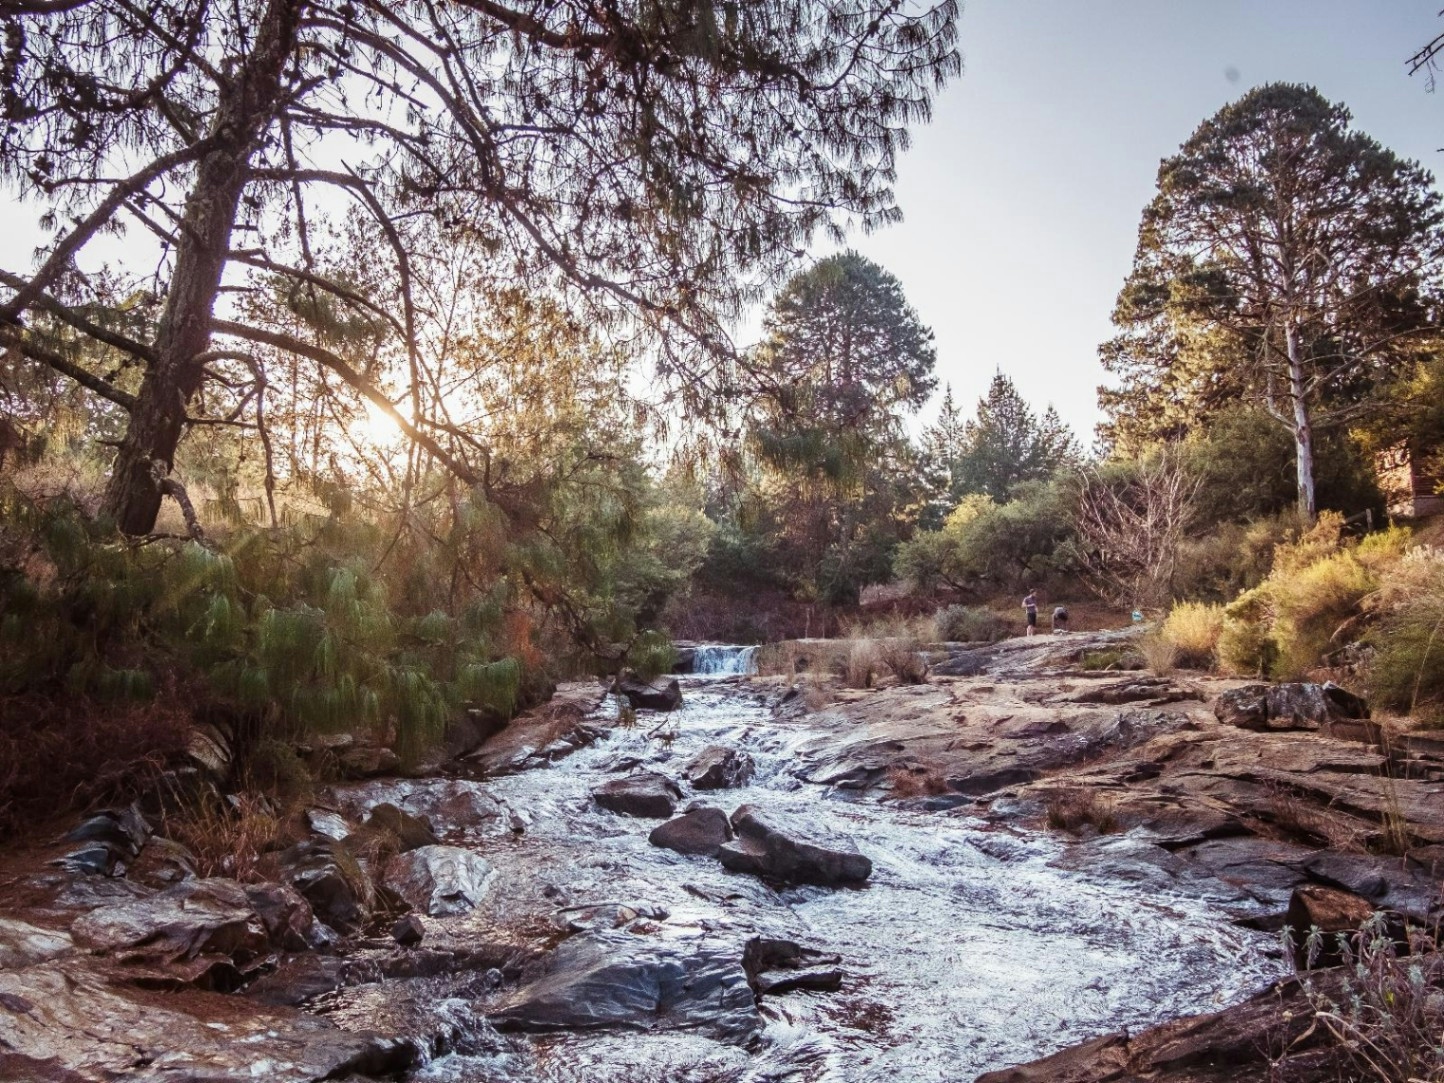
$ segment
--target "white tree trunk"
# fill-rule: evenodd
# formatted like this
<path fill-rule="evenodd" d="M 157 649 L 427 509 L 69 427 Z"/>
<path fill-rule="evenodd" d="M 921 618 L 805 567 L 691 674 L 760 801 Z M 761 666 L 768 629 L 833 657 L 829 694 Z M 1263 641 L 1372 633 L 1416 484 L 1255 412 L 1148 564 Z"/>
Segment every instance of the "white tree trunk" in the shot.
<path fill-rule="evenodd" d="M 1315 520 L 1317 512 L 1315 487 L 1312 430 L 1306 394 L 1303 366 L 1296 328 L 1291 321 L 1285 329 L 1289 379 L 1289 392 L 1293 411 L 1297 474 L 1298 504 L 1301 513 L 1310 524 Z"/>

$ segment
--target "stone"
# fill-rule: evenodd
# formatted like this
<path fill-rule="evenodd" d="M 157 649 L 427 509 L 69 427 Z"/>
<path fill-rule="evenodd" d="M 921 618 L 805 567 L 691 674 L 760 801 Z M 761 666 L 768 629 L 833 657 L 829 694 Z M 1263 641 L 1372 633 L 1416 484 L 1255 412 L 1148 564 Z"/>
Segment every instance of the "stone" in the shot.
<path fill-rule="evenodd" d="M 695 808 L 654 828 L 649 835 L 649 843 L 687 855 L 715 856 L 722 845 L 733 839 L 733 833 L 729 819 L 723 810 L 715 808 Z"/>
<path fill-rule="evenodd" d="M 760 1021 L 755 999 L 735 948 L 709 938 L 671 939 L 641 937 L 622 932 L 583 933 L 564 941 L 524 975 L 521 986 L 491 1007 L 487 1014 L 497 1030 L 536 1032 L 614 1028 L 649 1032 L 671 1030 L 697 1031 L 720 1040 L 741 1043 L 757 1032 Z"/>
<path fill-rule="evenodd" d="M 1369 719 L 1369 710 L 1364 700 L 1333 683 L 1291 682 L 1280 684 L 1250 684 L 1220 694 L 1215 703 L 1215 716 L 1225 724 L 1256 731 L 1277 730 L 1317 730 L 1329 723 Z"/>
<path fill-rule="evenodd" d="M 15 918 L 0 916 L 0 971 L 19 969 L 69 954 L 74 948 L 72 937 L 64 931 L 42 928 Z"/>
<path fill-rule="evenodd" d="M 753 989 L 758 996 L 779 995 L 798 990 L 833 991 L 841 987 L 843 972 L 836 966 L 841 957 L 804 947 L 790 940 L 766 938 L 752 938 L 744 946 L 743 965 Z"/>
<path fill-rule="evenodd" d="M 343 749 L 336 754 L 337 771 L 344 778 L 362 779 L 394 774 L 400 769 L 400 761 L 395 752 L 388 748 L 378 746 L 363 745 Z"/>
<path fill-rule="evenodd" d="M 319 838 L 304 841 L 282 852 L 279 857 L 283 878 L 308 901 L 317 917 L 338 931 L 347 932 L 357 929 L 365 919 L 370 908 L 374 890 L 365 872 L 343 844 L 329 839 Z"/>
<path fill-rule="evenodd" d="M 383 881 L 413 907 L 431 916 L 455 915 L 471 910 L 485 898 L 495 874 L 490 864 L 477 854 L 458 846 L 428 845 L 395 856 L 387 863 Z"/>
<path fill-rule="evenodd" d="M 633 708 L 655 710 L 668 712 L 676 710 L 683 704 L 679 683 L 676 679 L 671 679 L 659 688 L 648 682 L 642 680 L 634 674 L 626 673 L 617 678 L 612 687 L 613 693 L 626 698 Z"/>
<path fill-rule="evenodd" d="M 335 841 L 344 840 L 353 833 L 355 827 L 343 816 L 334 810 L 322 808 L 312 808 L 306 810 L 304 817 L 308 828 L 312 833 L 324 836 Z"/>
<path fill-rule="evenodd" d="M 1300 971 L 1314 967 L 1336 966 L 1343 961 L 1338 935 L 1355 933 L 1375 913 L 1375 906 L 1366 899 L 1347 891 L 1316 884 L 1305 884 L 1295 889 L 1290 899 L 1285 921 L 1292 931 L 1291 939 L 1296 967 Z M 1308 940 L 1315 927 L 1323 935 L 1310 960 Z"/>
<path fill-rule="evenodd" d="M 84 820 L 64 836 L 62 841 L 81 845 L 52 863 L 69 871 L 86 875 L 110 875 L 137 857 L 151 833 L 150 827 L 138 810 L 132 807 L 120 810 L 104 810 Z"/>
<path fill-rule="evenodd" d="M 0 1079 L 97 1083 L 119 1079 L 161 1079 L 211 1081 L 252 1079 L 260 1069 L 269 1083 L 310 1083 L 326 1079 L 385 1076 L 404 1071 L 417 1062 L 420 1051 L 413 1044 L 367 1032 L 343 1030 L 320 1017 L 295 1010 L 262 1006 L 245 998 L 194 991 L 179 996 L 108 981 L 105 975 L 79 960 L 63 960 L 16 971 L 0 971 Z"/>
<path fill-rule="evenodd" d="M 192 727 L 186 750 L 187 756 L 191 763 L 212 781 L 223 784 L 228 780 L 233 766 L 233 755 L 231 738 L 227 728 L 208 722 L 197 722 Z"/>
<path fill-rule="evenodd" d="M 391 936 L 402 947 L 415 947 L 421 943 L 425 934 L 424 926 L 419 917 L 413 913 L 403 917 L 394 924 L 391 930 Z"/>
<path fill-rule="evenodd" d="M 828 846 L 789 835 L 767 824 L 754 806 L 742 805 L 733 814 L 730 821 L 738 839 L 720 846 L 718 856 L 724 867 L 788 884 L 812 884 L 824 886 L 857 885 L 867 880 L 872 870 L 871 861 L 848 839 L 838 845 Z"/>
<path fill-rule="evenodd" d="M 593 790 L 593 796 L 599 806 L 617 813 L 640 817 L 666 819 L 672 816 L 682 795 L 677 785 L 665 776 L 654 772 L 641 772 L 610 781 Z"/>
<path fill-rule="evenodd" d="M 747 753 L 714 744 L 706 748 L 689 763 L 685 771 L 688 782 L 696 789 L 715 789 L 732 788 L 745 785 L 755 773 L 755 763 Z"/>
<path fill-rule="evenodd" d="M 623 928 L 639 920 L 648 921 L 665 921 L 670 915 L 665 908 L 639 903 L 608 902 L 597 904 L 585 904 L 563 908 L 558 914 L 559 924 L 570 932 L 582 932 Z"/>
<path fill-rule="evenodd" d="M 127 877 L 158 890 L 197 876 L 194 855 L 183 845 L 173 840 L 160 836 L 152 836 L 127 870 Z"/>
<path fill-rule="evenodd" d="M 245 885 L 245 892 L 247 899 L 262 923 L 273 947 L 285 951 L 301 951 L 316 946 L 315 921 L 311 905 L 299 892 L 289 885 L 270 883 Z"/>
<path fill-rule="evenodd" d="M 72 924 L 71 933 L 78 945 L 120 957 L 127 962 L 150 965 L 157 973 L 175 977 L 177 981 L 227 989 L 241 976 L 262 965 L 271 948 L 270 936 L 243 888 L 233 880 L 201 879 L 183 882 L 149 897 L 124 901 L 85 913 Z"/>
<path fill-rule="evenodd" d="M 366 820 L 366 827 L 379 829 L 389 832 L 396 837 L 403 853 L 425 846 L 435 845 L 440 841 L 428 821 L 421 817 L 415 816 L 389 803 L 381 803 L 372 809 Z"/>

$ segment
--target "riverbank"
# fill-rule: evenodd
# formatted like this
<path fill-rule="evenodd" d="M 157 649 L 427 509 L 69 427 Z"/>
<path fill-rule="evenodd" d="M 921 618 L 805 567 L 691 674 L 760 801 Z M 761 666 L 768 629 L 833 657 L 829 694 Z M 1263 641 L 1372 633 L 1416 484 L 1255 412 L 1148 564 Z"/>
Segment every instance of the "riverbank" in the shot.
<path fill-rule="evenodd" d="M 917 1079 L 1113 1079 L 1122 1066 L 1147 1079 L 1257 1078 L 1261 1062 L 1236 1053 L 1278 1020 L 1249 998 L 1289 975 L 1275 934 L 1298 890 L 1326 886 L 1422 919 L 1437 916 L 1442 764 L 1425 738 L 1382 742 L 1383 729 L 1361 719 L 1258 718 L 1249 701 L 1220 721 L 1215 703 L 1243 682 L 1088 669 L 1127 636 L 1107 632 L 941 651 L 925 684 L 847 690 L 823 675 L 684 680 L 681 712 L 619 714 L 594 685 L 563 686 L 556 698 L 425 777 L 341 782 L 317 794 L 275 885 L 186 878 L 181 855 L 119 816 L 110 843 L 135 852 L 99 871 L 67 863 L 79 841 L 8 854 L 0 877 L 0 1075 L 20 1079 L 229 1078 L 261 1061 L 275 1080 L 391 1075 L 453 1083 L 488 1080 Z M 686 854 L 650 842 L 657 824 L 692 822 L 691 803 L 717 809 L 724 837 L 764 820 L 780 837 L 867 859 L 865 887 L 821 886 L 732 871 L 714 848 Z M 602 789 L 620 785 L 660 793 L 667 818 L 626 815 L 598 802 Z M 711 747 L 745 757 L 748 767 L 704 782 L 695 762 Z M 1224 1054 L 1234 1076 L 1198 1074 Z M 1027 1070 L 1010 1067 L 1040 1056 L 1064 1056 Z M 1410 855 L 1377 852 L 1402 841 Z"/>

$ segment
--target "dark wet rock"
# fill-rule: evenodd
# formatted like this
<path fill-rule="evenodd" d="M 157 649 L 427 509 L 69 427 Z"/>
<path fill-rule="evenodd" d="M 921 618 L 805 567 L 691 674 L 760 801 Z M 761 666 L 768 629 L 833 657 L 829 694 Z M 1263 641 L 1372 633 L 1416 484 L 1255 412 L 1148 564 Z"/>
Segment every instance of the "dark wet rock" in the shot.
<path fill-rule="evenodd" d="M 1325 1046 L 1331 1041 L 1325 1028 L 1315 1025 L 1311 1008 L 1297 981 L 1290 980 L 1264 989 L 1242 1003 L 1221 1011 L 1168 1022 L 1131 1036 L 1120 1033 L 1093 1039 L 1030 1063 L 977 1076 L 976 1083 L 1131 1083 L 1147 1079 L 1151 1083 L 1270 1083 L 1281 1078 L 1275 1060 L 1278 1050 L 1289 1049 L 1288 1083 L 1324 1083 L 1338 1078 L 1338 1066 Z"/>
<path fill-rule="evenodd" d="M 669 680 L 659 687 L 642 680 L 634 674 L 627 673 L 620 676 L 613 684 L 612 690 L 615 694 L 625 697 L 631 706 L 636 709 L 645 709 L 669 712 L 679 709 L 682 704 L 682 697 L 678 681 L 674 679 Z"/>
<path fill-rule="evenodd" d="M 1281 684 L 1252 684 L 1221 693 L 1215 704 L 1215 713 L 1220 722 L 1248 730 L 1317 730 L 1330 723 L 1369 719 L 1369 708 L 1364 700 L 1333 683 L 1292 682 Z"/>
<path fill-rule="evenodd" d="M 617 813 L 640 817 L 665 819 L 672 816 L 682 795 L 677 785 L 665 776 L 654 772 L 643 772 L 610 781 L 593 790 L 593 796 L 599 806 Z"/>
<path fill-rule="evenodd" d="M 151 834 L 150 827 L 136 808 L 105 810 L 85 819 L 63 837 L 63 842 L 80 844 L 53 863 L 78 874 L 110 875 L 135 859 Z"/>
<path fill-rule="evenodd" d="M 497 1029 L 536 1032 L 614 1028 L 648 1031 L 694 1030 L 724 1041 L 741 1042 L 753 1035 L 760 1024 L 755 999 L 735 948 L 710 939 L 662 940 L 617 932 L 580 934 L 563 942 L 524 977 L 521 987 L 497 1003 L 487 1014 Z"/>
<path fill-rule="evenodd" d="M 929 670 L 932 676 L 970 677 L 981 675 L 985 670 L 987 665 L 995 656 L 995 652 L 985 648 L 979 649 L 950 652 L 946 658 L 930 663 Z"/>
<path fill-rule="evenodd" d="M 127 876 L 131 879 L 159 890 L 197 876 L 194 855 L 183 845 L 173 840 L 160 836 L 152 836 L 127 870 Z"/>
<path fill-rule="evenodd" d="M 619 929 L 638 921 L 654 922 L 665 921 L 670 915 L 665 908 L 639 903 L 608 902 L 567 907 L 558 912 L 559 925 L 570 932 Z"/>
<path fill-rule="evenodd" d="M 857 850 L 851 839 L 825 845 L 788 834 L 767 824 L 754 806 L 743 805 L 732 814 L 731 823 L 738 838 L 719 847 L 718 857 L 726 868 L 790 884 L 814 884 L 824 886 L 857 885 L 866 881 L 872 870 L 871 861 Z"/>
<path fill-rule="evenodd" d="M 413 907 L 431 916 L 443 916 L 463 913 L 472 909 L 485 898 L 495 874 L 490 864 L 474 852 L 455 846 L 428 845 L 395 856 L 386 865 L 384 882 Z"/>
<path fill-rule="evenodd" d="M 374 806 L 366 820 L 366 827 L 388 832 L 396 838 L 403 853 L 422 847 L 435 845 L 440 841 L 429 823 L 424 818 L 413 815 L 388 802 Z"/>
<path fill-rule="evenodd" d="M 405 814 L 423 821 L 434 832 L 449 834 L 457 832 L 473 835 L 503 834 L 509 830 L 510 810 L 477 782 L 454 778 L 432 779 L 385 779 L 334 787 L 327 794 L 329 802 L 353 821 L 364 821 L 374 809 L 384 804 L 392 805 Z"/>
<path fill-rule="evenodd" d="M 69 954 L 74 948 L 72 937 L 63 931 L 39 927 L 15 918 L 0 916 L 0 971 L 25 967 Z"/>
<path fill-rule="evenodd" d="M 361 745 L 340 750 L 335 756 L 336 770 L 343 778 L 364 779 L 394 774 L 401 768 L 400 759 L 393 750 L 382 746 Z"/>
<path fill-rule="evenodd" d="M 247 885 L 244 890 L 247 900 L 260 919 L 272 946 L 285 951 L 302 951 L 317 945 L 314 914 L 311 906 L 303 896 L 291 886 L 271 883 Z"/>
<path fill-rule="evenodd" d="M 402 947 L 415 947 L 421 943 L 425 935 L 425 928 L 420 918 L 414 914 L 409 914 L 398 920 L 391 929 L 391 936 Z"/>
<path fill-rule="evenodd" d="M 261 1065 L 270 1083 L 299 1083 L 356 1076 L 383 1076 L 408 1069 L 418 1059 L 415 1046 L 372 1033 L 341 1030 L 323 1019 L 293 1010 L 263 1007 L 242 998 L 192 991 L 180 996 L 109 982 L 103 973 L 69 960 L 0 973 L 0 1077 L 7 1079 L 100 1083 L 122 1078 L 210 1081 L 249 1079 Z"/>
<path fill-rule="evenodd" d="M 329 925 L 342 932 L 354 930 L 365 920 L 371 905 L 374 889 L 365 871 L 341 842 L 321 838 L 304 841 L 282 852 L 279 857 L 283 877 L 309 902 L 316 916 Z"/>
<path fill-rule="evenodd" d="M 757 996 L 780 995 L 797 990 L 832 991 L 840 988 L 844 974 L 837 964 L 841 961 L 840 957 L 804 947 L 790 940 L 763 938 L 753 938 L 744 946 L 743 967 Z"/>
<path fill-rule="evenodd" d="M 684 675 L 690 674 L 694 671 L 696 656 L 696 647 L 688 645 L 674 645 L 675 659 L 672 669 L 672 673 Z"/>
<path fill-rule="evenodd" d="M 686 779 L 696 789 L 717 789 L 738 787 L 746 784 L 755 773 L 755 763 L 747 753 L 714 744 L 705 749 L 690 762 L 685 770 Z"/>
<path fill-rule="evenodd" d="M 1290 900 L 1285 920 L 1291 931 L 1295 965 L 1298 970 L 1339 965 L 1343 961 L 1337 934 L 1353 934 L 1374 914 L 1375 908 L 1368 900 L 1350 892 L 1315 884 L 1306 884 L 1295 889 Z M 1311 951 L 1309 940 L 1315 928 L 1321 935 Z"/>
<path fill-rule="evenodd" d="M 262 964 L 272 945 L 266 928 L 242 885 L 227 879 L 203 879 L 183 882 L 155 895 L 95 909 L 79 917 L 70 928 L 76 943 L 95 951 L 113 954 L 130 963 L 150 966 L 180 982 L 195 982 L 223 988 Z"/>
<path fill-rule="evenodd" d="M 354 986 L 492 972 L 515 980 L 520 976 L 522 966 L 533 961 L 537 955 L 509 944 L 478 943 L 462 948 L 441 949 L 417 945 L 402 952 L 391 947 L 384 954 L 368 953 L 352 956 L 307 953 L 286 958 L 276 970 L 261 976 L 246 987 L 245 996 L 267 1005 L 300 1006 L 326 993 Z M 478 985 L 491 988 L 491 983 L 479 980 Z"/>
<path fill-rule="evenodd" d="M 732 840 L 733 832 L 727 815 L 723 810 L 714 808 L 696 808 L 657 827 L 649 834 L 649 841 L 654 845 L 689 855 L 715 856 L 722 845 Z"/>
<path fill-rule="evenodd" d="M 321 835 L 336 841 L 342 841 L 352 834 L 356 828 L 345 817 L 335 810 L 323 808 L 313 808 L 305 810 L 304 817 L 308 829 L 314 834 Z"/>

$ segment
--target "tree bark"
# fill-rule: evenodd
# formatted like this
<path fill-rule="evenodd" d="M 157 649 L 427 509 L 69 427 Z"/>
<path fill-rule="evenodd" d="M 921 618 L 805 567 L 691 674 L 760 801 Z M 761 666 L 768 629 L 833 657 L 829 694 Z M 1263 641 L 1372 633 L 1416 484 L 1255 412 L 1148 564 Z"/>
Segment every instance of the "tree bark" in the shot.
<path fill-rule="evenodd" d="M 211 131 L 215 146 L 199 160 L 195 183 L 186 203 L 171 284 L 154 343 L 154 361 L 148 365 L 107 485 L 103 507 L 125 534 L 138 535 L 153 531 L 162 498 L 160 479 L 171 473 L 188 406 L 206 379 L 201 357 L 209 347 L 212 317 L 251 160 L 281 101 L 284 65 L 294 49 L 300 12 L 305 0 L 270 0 L 251 50 L 222 87 Z"/>
<path fill-rule="evenodd" d="M 1314 460 L 1311 422 L 1309 413 L 1302 360 L 1296 327 L 1290 321 L 1285 330 L 1289 378 L 1289 390 L 1293 412 L 1299 510 L 1308 523 L 1313 523 L 1317 514 L 1314 471 Z"/>

